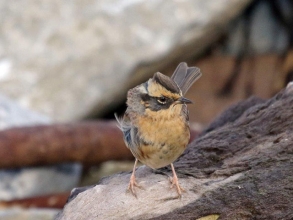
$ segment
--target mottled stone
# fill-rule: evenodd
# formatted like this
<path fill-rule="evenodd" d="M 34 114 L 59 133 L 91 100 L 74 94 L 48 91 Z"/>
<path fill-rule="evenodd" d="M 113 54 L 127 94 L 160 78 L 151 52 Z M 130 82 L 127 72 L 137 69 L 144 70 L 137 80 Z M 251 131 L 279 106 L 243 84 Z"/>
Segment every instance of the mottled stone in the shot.
<path fill-rule="evenodd" d="M 200 53 L 212 42 L 216 40 L 229 21 L 238 15 L 252 0 L 232 0 L 210 1 L 203 0 L 165 1 L 133 0 L 127 1 L 115 0 L 89 1 L 75 0 L 70 2 L 56 1 L 47 1 L 22 0 L 18 1 L 0 1 L 0 91 L 27 107 L 47 115 L 54 119 L 64 121 L 79 119 L 94 114 L 102 114 L 106 109 L 118 105 L 125 96 L 127 89 L 134 86 L 171 62 L 176 58 L 182 60 Z"/>

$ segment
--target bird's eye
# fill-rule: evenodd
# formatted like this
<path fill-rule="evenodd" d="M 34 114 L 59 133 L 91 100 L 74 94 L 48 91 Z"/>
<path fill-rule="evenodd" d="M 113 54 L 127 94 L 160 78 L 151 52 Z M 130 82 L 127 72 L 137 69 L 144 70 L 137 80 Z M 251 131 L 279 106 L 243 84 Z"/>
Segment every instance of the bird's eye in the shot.
<path fill-rule="evenodd" d="M 167 100 L 166 97 L 162 96 L 158 98 L 157 101 L 162 104 L 166 104 Z"/>

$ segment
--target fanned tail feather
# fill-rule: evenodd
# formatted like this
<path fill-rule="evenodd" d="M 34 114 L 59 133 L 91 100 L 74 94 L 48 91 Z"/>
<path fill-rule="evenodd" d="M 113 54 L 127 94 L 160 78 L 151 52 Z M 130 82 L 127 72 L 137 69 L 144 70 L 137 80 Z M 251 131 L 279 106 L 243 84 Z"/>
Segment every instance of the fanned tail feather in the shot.
<path fill-rule="evenodd" d="M 184 62 L 183 62 L 178 65 L 178 66 L 171 77 L 177 84 L 181 90 L 183 95 L 186 94 L 186 93 L 195 81 L 201 77 L 202 73 L 201 73 L 199 68 L 195 67 L 188 67 L 186 63 Z"/>

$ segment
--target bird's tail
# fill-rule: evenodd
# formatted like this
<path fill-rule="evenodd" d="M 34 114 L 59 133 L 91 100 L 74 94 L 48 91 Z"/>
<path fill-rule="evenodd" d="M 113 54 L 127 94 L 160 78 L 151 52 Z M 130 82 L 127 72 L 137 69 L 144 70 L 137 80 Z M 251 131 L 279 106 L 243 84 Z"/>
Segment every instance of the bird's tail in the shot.
<path fill-rule="evenodd" d="M 188 67 L 186 63 L 184 62 L 183 62 L 178 65 L 178 66 L 171 77 L 177 84 L 181 90 L 183 95 L 185 95 L 188 90 L 197 79 L 199 79 L 202 75 L 199 68 L 195 67 Z"/>

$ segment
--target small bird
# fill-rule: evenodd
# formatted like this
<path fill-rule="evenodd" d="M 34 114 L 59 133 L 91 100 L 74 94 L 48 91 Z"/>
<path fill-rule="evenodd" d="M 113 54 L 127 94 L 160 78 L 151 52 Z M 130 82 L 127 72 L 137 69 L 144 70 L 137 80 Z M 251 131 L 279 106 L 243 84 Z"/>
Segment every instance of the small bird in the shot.
<path fill-rule="evenodd" d="M 189 122 L 187 104 L 193 103 L 190 100 L 184 97 L 185 94 L 194 82 L 202 75 L 199 68 L 195 67 L 189 67 L 183 62 L 178 65 L 171 78 L 157 71 L 152 78 L 128 91 L 127 98 L 127 108 L 123 118 L 119 119 L 116 114 L 115 116 L 123 133 L 125 143 L 136 159 L 134 165 L 128 189 L 130 189 L 133 195 L 136 196 L 135 187 L 140 187 L 135 178 L 135 171 L 138 160 L 153 169 L 157 169 L 166 166 L 170 164 L 172 169 L 173 175 L 171 187 L 176 186 L 180 198 L 183 190 L 179 184 L 177 176 L 174 168 L 173 163 L 184 151 L 190 139 Z"/>

